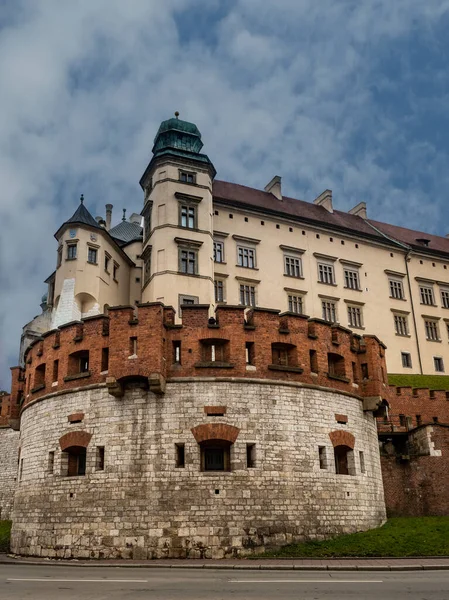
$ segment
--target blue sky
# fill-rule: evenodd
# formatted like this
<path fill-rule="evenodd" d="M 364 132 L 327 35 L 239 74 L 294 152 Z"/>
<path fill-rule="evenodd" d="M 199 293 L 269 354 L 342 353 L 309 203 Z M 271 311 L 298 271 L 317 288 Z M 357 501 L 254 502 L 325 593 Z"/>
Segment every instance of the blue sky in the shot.
<path fill-rule="evenodd" d="M 448 137 L 449 59 L 449 0 L 275 0 L 129 0 L 79 0 L 68 3 L 55 0 L 3 0 L 0 10 L 0 224 L 0 388 L 9 389 L 9 366 L 16 364 L 21 327 L 38 313 L 40 298 L 46 289 L 42 281 L 55 269 L 56 245 L 53 234 L 64 219 L 73 213 L 82 192 L 93 215 L 104 213 L 104 203 L 114 203 L 114 218 L 119 220 L 122 208 L 140 213 L 143 196 L 137 183 L 150 158 L 153 137 L 160 122 L 179 109 L 182 118 L 196 122 L 203 135 L 204 148 L 216 166 L 220 178 L 262 188 L 275 173 L 283 177 L 283 194 L 311 201 L 328 186 L 333 190 L 334 206 L 345 211 L 361 201 L 367 201 L 369 217 L 445 235 L 449 230 L 449 209 L 447 204 L 449 143 Z"/>

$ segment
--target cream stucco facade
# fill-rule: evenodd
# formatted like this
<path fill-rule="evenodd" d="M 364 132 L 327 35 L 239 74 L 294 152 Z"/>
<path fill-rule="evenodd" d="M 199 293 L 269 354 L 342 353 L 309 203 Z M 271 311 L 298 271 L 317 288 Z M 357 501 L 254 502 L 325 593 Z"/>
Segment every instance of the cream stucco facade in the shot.
<path fill-rule="evenodd" d="M 255 305 L 285 311 L 301 312 L 310 316 L 331 320 L 362 334 L 364 330 L 379 337 L 388 347 L 388 370 L 392 373 L 443 373 L 449 369 L 449 239 L 369 221 L 363 202 L 347 213 L 333 209 L 331 192 L 327 190 L 311 204 L 282 196 L 281 178 L 275 177 L 263 191 L 215 180 L 215 169 L 207 156 L 201 153 L 201 137 L 196 126 L 176 118 L 163 122 L 156 136 L 153 157 L 140 182 L 144 193 L 141 227 L 136 217 L 111 228 L 108 221 L 95 220 L 83 205 L 57 232 L 58 256 L 56 272 L 49 280 L 48 308 L 51 312 L 51 327 L 106 311 L 108 306 L 160 301 L 175 308 L 180 320 L 182 303 L 210 304 L 212 308 L 218 303 Z M 76 255 L 68 249 L 76 244 Z"/>

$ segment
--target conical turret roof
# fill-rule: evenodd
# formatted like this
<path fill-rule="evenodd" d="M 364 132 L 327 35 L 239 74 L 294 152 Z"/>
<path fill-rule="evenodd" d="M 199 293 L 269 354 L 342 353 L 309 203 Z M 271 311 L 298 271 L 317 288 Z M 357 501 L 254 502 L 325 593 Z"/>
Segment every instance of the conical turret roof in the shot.
<path fill-rule="evenodd" d="M 80 198 L 80 203 L 73 215 L 69 219 L 64 222 L 58 230 L 55 235 L 57 237 L 62 228 L 66 225 L 73 224 L 78 224 L 87 225 L 94 228 L 98 229 L 102 229 L 101 227 L 95 219 L 84 205 L 84 197 L 82 194 Z"/>

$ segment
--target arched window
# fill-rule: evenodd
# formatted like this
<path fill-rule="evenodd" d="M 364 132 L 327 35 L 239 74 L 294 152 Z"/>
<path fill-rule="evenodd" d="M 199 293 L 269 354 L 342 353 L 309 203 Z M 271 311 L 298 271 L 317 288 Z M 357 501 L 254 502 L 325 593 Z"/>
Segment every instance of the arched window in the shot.
<path fill-rule="evenodd" d="M 76 446 L 71 446 L 66 449 L 63 453 L 63 460 L 63 465 L 67 464 L 67 476 L 82 476 L 86 474 L 86 456 L 87 452 L 86 447 Z"/>
<path fill-rule="evenodd" d="M 351 470 L 350 459 L 353 452 L 349 446 L 343 445 L 339 445 L 334 447 L 334 451 L 335 465 L 336 474 L 347 475 L 351 474 L 350 471 Z"/>

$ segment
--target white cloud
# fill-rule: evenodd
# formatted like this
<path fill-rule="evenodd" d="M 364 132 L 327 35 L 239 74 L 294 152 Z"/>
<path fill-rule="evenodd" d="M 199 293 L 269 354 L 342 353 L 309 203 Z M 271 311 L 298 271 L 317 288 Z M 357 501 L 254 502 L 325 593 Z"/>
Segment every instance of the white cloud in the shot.
<path fill-rule="evenodd" d="M 69 3 L 52 0 L 15 2 L 9 0 L 0 21 L 0 170 L 2 185 L 0 197 L 0 279 L 2 366 L 0 387 L 9 387 L 7 364 L 16 361 L 21 326 L 38 312 L 39 297 L 45 290 L 42 281 L 53 271 L 56 257 L 53 231 L 75 210 L 81 191 L 92 214 L 103 212 L 106 201 L 114 204 L 116 218 L 122 205 L 138 212 L 142 199 L 137 183 L 149 159 L 154 136 L 160 121 L 179 109 L 182 117 L 198 123 L 208 153 L 223 178 L 261 187 L 276 173 L 283 176 L 285 193 L 310 200 L 327 186 L 333 188 L 336 205 L 347 209 L 361 199 L 368 201 L 370 214 L 382 219 L 399 220 L 407 207 L 411 225 L 417 226 L 426 218 L 426 228 L 438 229 L 438 197 L 431 194 L 446 184 L 447 147 L 439 148 L 430 139 L 411 139 L 402 119 L 392 120 L 373 96 L 372 88 L 395 91 L 414 75 L 409 64 L 398 82 L 381 71 L 381 61 L 398 51 L 397 43 L 419 33 L 434 46 L 435 31 L 448 8 L 448 0 L 345 1 L 279 0 L 238 0 L 226 3 L 191 0 L 132 0 L 81 0 Z M 416 115 L 423 105 L 405 86 L 403 92 Z M 441 67 L 435 73 L 443 97 L 449 91 Z M 427 190 L 419 176 L 423 163 L 433 188 Z M 398 184 L 398 170 L 405 172 Z M 426 73 L 419 73 L 426 86 Z"/>

